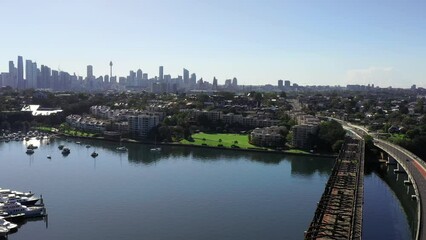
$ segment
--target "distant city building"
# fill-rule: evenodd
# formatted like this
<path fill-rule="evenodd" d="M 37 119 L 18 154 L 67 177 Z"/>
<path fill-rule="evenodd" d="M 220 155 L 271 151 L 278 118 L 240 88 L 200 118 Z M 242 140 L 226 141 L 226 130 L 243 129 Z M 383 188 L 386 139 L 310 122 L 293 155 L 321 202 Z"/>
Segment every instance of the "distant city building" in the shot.
<path fill-rule="evenodd" d="M 93 72 L 93 66 L 92 65 L 88 65 L 87 68 L 87 79 L 90 79 L 94 77 Z"/>
<path fill-rule="evenodd" d="M 184 68 L 183 71 L 183 81 L 185 86 L 188 87 L 190 85 L 190 81 L 189 72 L 188 70 Z"/>
<path fill-rule="evenodd" d="M 213 83 L 212 86 L 213 84 L 213 89 L 216 90 L 218 86 L 218 81 L 215 76 L 213 79 Z"/>
<path fill-rule="evenodd" d="M 194 87 L 196 84 L 196 74 L 194 73 L 191 74 L 190 84 L 190 88 Z"/>
<path fill-rule="evenodd" d="M 17 87 L 20 89 L 25 89 L 24 75 L 23 71 L 24 69 L 23 64 L 23 60 L 22 56 L 18 56 L 17 65 L 17 82 L 18 80 Z"/>
<path fill-rule="evenodd" d="M 283 80 L 278 80 L 278 87 L 279 89 L 283 89 Z"/>
<path fill-rule="evenodd" d="M 32 61 L 30 60 L 26 60 L 25 70 L 26 88 L 36 88 L 37 78 L 37 71 L 34 70 L 34 65 Z"/>
<path fill-rule="evenodd" d="M 285 80 L 285 87 L 288 88 L 291 86 L 291 82 L 289 80 Z"/>
<path fill-rule="evenodd" d="M 232 85 L 235 87 L 239 86 L 238 85 L 237 78 L 234 77 L 232 81 Z"/>
<path fill-rule="evenodd" d="M 14 65 L 14 63 L 13 61 L 9 61 L 9 86 L 13 88 L 16 88 L 17 86 L 17 70 Z"/>
<path fill-rule="evenodd" d="M 159 69 L 159 80 L 162 81 L 164 80 L 164 70 L 163 66 L 160 66 Z"/>

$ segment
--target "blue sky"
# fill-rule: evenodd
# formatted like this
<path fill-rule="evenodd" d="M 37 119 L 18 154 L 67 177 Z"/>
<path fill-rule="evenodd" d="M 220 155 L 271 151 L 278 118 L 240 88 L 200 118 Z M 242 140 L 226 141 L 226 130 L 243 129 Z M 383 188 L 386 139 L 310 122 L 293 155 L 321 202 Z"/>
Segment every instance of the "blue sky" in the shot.
<path fill-rule="evenodd" d="M 75 0 L 71 1 L 55 0 L 15 0 L 0 2 L 1 45 L 0 50 L 0 71 L 7 71 L 9 59 L 16 61 L 17 55 L 51 67 L 86 76 L 86 65 L 92 64 L 96 75 L 109 74 L 109 60 L 114 61 L 114 72 L 118 75 L 127 75 L 129 71 L 140 68 L 151 76 L 158 75 L 158 66 L 163 65 L 166 73 L 173 76 L 181 75 L 184 67 L 206 80 L 211 81 L 215 75 L 221 84 L 228 78 L 237 77 L 240 84 L 277 84 L 277 79 L 286 79 L 305 85 L 337 85 L 374 83 L 381 86 L 410 87 L 413 83 L 426 88 L 426 13 L 426 1 L 399 1 L 395 0 L 379 1 L 322 1 L 318 0 L 306 1 L 266 0 L 262 1 L 242 0 L 158 0 L 154 1 L 136 0 Z"/>

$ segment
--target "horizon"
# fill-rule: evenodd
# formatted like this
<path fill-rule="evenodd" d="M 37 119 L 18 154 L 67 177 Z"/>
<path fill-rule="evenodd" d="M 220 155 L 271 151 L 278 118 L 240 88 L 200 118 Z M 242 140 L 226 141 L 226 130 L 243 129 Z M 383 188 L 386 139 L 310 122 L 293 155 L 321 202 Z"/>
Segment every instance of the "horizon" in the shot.
<path fill-rule="evenodd" d="M 335 1 L 268 1 L 264 2 L 248 1 L 173 1 L 165 0 L 156 2 L 128 0 L 124 3 L 116 1 L 103 2 L 99 0 L 89 1 L 57 1 L 35 2 L 22 0 L 2 3 L 3 9 L 8 9 L 0 18 L 3 23 L 3 32 L 12 37 L 3 38 L 5 47 L 0 58 L 0 72 L 8 71 L 8 61 L 16 61 L 18 55 L 44 65 L 86 77 L 86 65 L 92 65 L 95 76 L 109 74 L 109 62 L 113 61 L 115 76 L 127 76 L 130 70 L 136 71 L 140 68 L 151 76 L 158 76 L 158 66 L 164 66 L 164 73 L 176 77 L 181 74 L 184 67 L 210 83 L 215 76 L 222 85 L 226 79 L 237 78 L 240 85 L 275 85 L 280 78 L 300 85 L 345 86 L 349 84 L 374 84 L 381 87 L 410 88 L 414 83 L 419 87 L 426 87 L 426 71 L 421 63 L 426 56 L 426 19 L 421 11 L 426 5 L 423 1 L 414 1 L 409 3 L 381 1 L 366 2 L 352 1 L 339 2 Z"/>

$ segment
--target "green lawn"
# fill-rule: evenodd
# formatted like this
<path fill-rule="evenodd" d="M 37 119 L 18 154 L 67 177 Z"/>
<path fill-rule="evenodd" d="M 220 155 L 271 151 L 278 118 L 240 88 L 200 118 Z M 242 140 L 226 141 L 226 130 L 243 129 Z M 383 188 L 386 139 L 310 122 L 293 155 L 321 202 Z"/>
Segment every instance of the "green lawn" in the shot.
<path fill-rule="evenodd" d="M 74 136 L 90 137 L 93 137 L 94 135 L 95 134 L 83 132 L 75 130 L 64 130 L 64 134 Z"/>
<path fill-rule="evenodd" d="M 51 131 L 55 128 L 51 127 L 34 127 L 35 130 L 46 132 L 53 132 Z"/>
<path fill-rule="evenodd" d="M 263 149 L 258 147 L 257 147 L 249 143 L 248 135 L 240 134 L 216 134 L 196 133 L 198 134 L 193 134 L 192 137 L 194 139 L 193 143 L 185 139 L 180 141 L 180 143 L 185 144 L 201 145 L 205 145 L 209 146 L 216 147 L 222 143 L 223 147 L 227 147 L 231 148 L 232 145 L 236 145 L 240 148 L 252 148 Z M 237 143 L 234 142 L 237 141 Z M 221 139 L 222 141 L 219 140 Z"/>
<path fill-rule="evenodd" d="M 290 150 L 286 150 L 285 152 L 292 153 L 298 153 L 311 154 L 307 151 L 306 151 L 298 149 L 288 149 Z"/>

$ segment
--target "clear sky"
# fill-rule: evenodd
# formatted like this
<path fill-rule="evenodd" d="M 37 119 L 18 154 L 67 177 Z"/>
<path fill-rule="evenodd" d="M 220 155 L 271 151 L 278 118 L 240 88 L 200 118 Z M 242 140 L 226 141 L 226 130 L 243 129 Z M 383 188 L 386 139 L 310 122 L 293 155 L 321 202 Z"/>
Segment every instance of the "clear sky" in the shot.
<path fill-rule="evenodd" d="M 211 82 L 215 75 L 222 85 L 227 78 L 237 77 L 240 84 L 277 84 L 277 79 L 287 79 L 303 85 L 337 85 L 373 83 L 380 86 L 409 87 L 413 84 L 426 87 L 426 0 L 413 1 L 391 0 L 380 1 L 360 0 L 313 1 L 261 0 L 88 0 L 16 0 L 10 1 L 0 0 L 0 72 L 8 71 L 8 60 L 16 60 L 19 55 L 50 67 L 86 76 L 86 65 L 94 65 L 94 75 L 109 74 L 109 60 L 113 61 L 115 74 L 125 76 L 130 71 L 140 68 L 151 76 L 158 75 L 158 66 L 163 65 L 165 74 L 181 75 L 184 67 Z"/>

